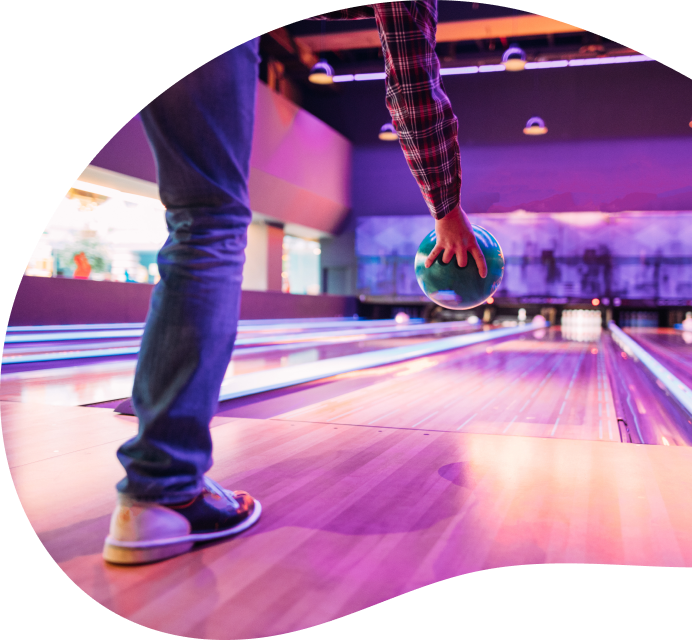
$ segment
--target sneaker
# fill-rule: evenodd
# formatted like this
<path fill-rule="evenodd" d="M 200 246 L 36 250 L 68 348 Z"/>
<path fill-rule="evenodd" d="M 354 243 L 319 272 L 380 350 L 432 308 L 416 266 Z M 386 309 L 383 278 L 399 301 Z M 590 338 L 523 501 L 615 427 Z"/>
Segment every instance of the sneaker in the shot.
<path fill-rule="evenodd" d="M 225 490 L 205 476 L 205 489 L 191 501 L 182 504 L 170 505 L 138 501 L 121 494 L 111 520 L 109 536 L 105 540 L 103 556 L 106 561 L 117 564 L 140 564 L 158 561 L 185 553 L 191 549 L 195 543 L 210 541 L 242 532 L 257 522 L 261 513 L 261 505 L 246 492 Z"/>

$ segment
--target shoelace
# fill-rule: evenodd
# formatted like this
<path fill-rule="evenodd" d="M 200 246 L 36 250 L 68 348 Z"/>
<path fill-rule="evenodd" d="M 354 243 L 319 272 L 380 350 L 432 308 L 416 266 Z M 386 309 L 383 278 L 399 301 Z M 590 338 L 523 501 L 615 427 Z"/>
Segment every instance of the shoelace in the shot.
<path fill-rule="evenodd" d="M 205 486 L 210 492 L 225 498 L 229 500 L 235 509 L 240 509 L 240 504 L 234 497 L 231 491 L 228 491 L 224 489 L 209 477 L 205 476 L 204 481 Z"/>

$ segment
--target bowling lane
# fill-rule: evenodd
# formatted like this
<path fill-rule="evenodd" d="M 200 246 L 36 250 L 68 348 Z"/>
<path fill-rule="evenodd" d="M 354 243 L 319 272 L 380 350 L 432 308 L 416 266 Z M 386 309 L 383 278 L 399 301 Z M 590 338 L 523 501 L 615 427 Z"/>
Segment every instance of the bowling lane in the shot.
<path fill-rule="evenodd" d="M 81 332 L 64 333 L 72 338 L 62 340 L 51 340 L 59 333 L 24 334 L 20 333 L 6 338 L 3 354 L 2 364 L 15 364 L 35 362 L 50 362 L 88 358 L 100 358 L 126 356 L 135 356 L 139 351 L 140 337 L 120 336 L 133 331 Z M 273 329 L 264 331 L 240 332 L 236 340 L 236 349 L 265 345 L 287 345 L 304 342 L 321 343 L 350 342 L 360 340 L 393 337 L 397 335 L 411 335 L 433 333 L 437 332 L 436 325 L 416 321 L 402 324 L 391 321 L 361 321 L 357 322 L 321 323 L 329 326 L 316 328 L 317 323 L 307 323 L 302 330 L 292 329 L 287 325 L 275 325 Z M 465 322 L 451 323 L 466 330 Z M 352 326 L 344 330 L 345 325 Z"/>
<path fill-rule="evenodd" d="M 286 321 L 279 320 L 265 324 L 239 325 L 238 332 L 240 337 L 249 337 L 262 335 L 268 333 L 297 333 L 309 331 L 315 332 L 341 330 L 354 330 L 378 327 L 392 327 L 411 326 L 424 323 L 423 319 L 413 318 L 401 323 L 394 319 L 375 320 L 357 319 L 335 319 L 331 321 L 323 320 Z"/>
<path fill-rule="evenodd" d="M 101 403 L 130 397 L 136 363 L 135 356 L 122 360 L 103 359 L 99 361 L 84 360 L 84 364 L 20 371 L 21 365 L 3 365 L 0 381 L 0 400 L 71 406 Z M 366 335 L 361 340 L 346 341 L 343 335 L 341 341 L 330 344 L 295 344 L 239 348 L 234 353 L 224 380 L 235 375 L 313 362 L 336 357 L 416 344 L 459 334 L 480 330 L 477 326 L 459 322 L 419 326 L 425 332 L 421 335 L 405 335 L 386 338 L 369 339 Z"/>
<path fill-rule="evenodd" d="M 2 365 L 76 360 L 88 357 L 113 357 L 125 355 L 136 355 L 139 351 L 141 338 L 125 339 L 81 340 L 67 343 L 62 341 L 56 342 L 5 344 L 2 356 Z"/>
<path fill-rule="evenodd" d="M 564 339 L 559 328 L 548 330 L 538 330 L 510 340 L 471 347 L 381 368 L 381 380 L 351 392 L 276 416 L 282 419 L 391 428 L 511 435 L 620 442 L 620 434 L 602 348 L 600 335 L 586 341 Z M 373 372 L 356 372 L 348 376 L 369 375 Z"/>
<path fill-rule="evenodd" d="M 661 381 L 655 379 L 642 364 L 623 350 L 613 338 L 613 334 L 608 332 L 603 335 L 603 344 L 606 348 L 606 364 L 613 389 L 616 408 L 623 441 L 638 444 L 656 444 L 666 446 L 692 446 L 692 419 L 665 391 Z"/>
<path fill-rule="evenodd" d="M 66 406 L 75 406 L 107 401 L 111 399 L 128 397 L 131 393 L 136 361 L 131 359 L 121 360 L 110 360 L 95 363 L 91 361 L 87 364 L 46 368 L 25 371 L 17 370 L 19 366 L 3 366 L 0 378 L 0 400 L 17 402 Z"/>
<path fill-rule="evenodd" d="M 241 348 L 235 351 L 225 379 L 230 376 L 319 361 L 342 356 L 364 353 L 397 347 L 415 345 L 451 336 L 482 330 L 482 327 L 474 326 L 464 322 L 454 323 L 439 323 L 422 327 L 418 331 L 404 332 L 389 332 L 379 335 L 352 334 L 332 337 L 332 343 L 274 345 L 274 346 Z"/>
<path fill-rule="evenodd" d="M 143 333 L 143 325 L 134 323 L 119 325 L 73 325 L 42 327 L 26 327 L 8 328 L 4 344 L 44 342 L 68 342 L 95 339 L 139 338 Z M 362 320 L 339 319 L 332 321 L 307 321 L 301 322 L 277 321 L 271 324 L 249 324 L 238 327 L 238 334 L 243 337 L 250 338 L 271 333 L 298 333 L 308 330 L 318 332 L 342 329 L 350 330 L 371 327 L 391 327 L 403 324 L 394 320 Z M 423 324 L 421 319 L 406 320 L 407 325 Z"/>
<path fill-rule="evenodd" d="M 296 326 L 308 324 L 313 324 L 317 326 L 338 325 L 342 326 L 346 323 L 353 323 L 367 320 L 358 316 L 347 317 L 297 318 L 238 320 L 238 331 L 251 330 L 255 328 L 265 328 L 277 325 L 289 325 Z M 134 323 L 102 323 L 80 324 L 43 325 L 25 326 L 11 326 L 7 327 L 7 333 L 28 333 L 58 331 L 100 330 L 131 329 L 143 329 L 145 325 L 144 321 Z M 382 320 L 381 322 L 395 322 L 395 320 Z"/>
<path fill-rule="evenodd" d="M 669 328 L 627 328 L 623 330 L 632 337 L 666 368 L 688 386 L 692 388 L 692 333 Z"/>

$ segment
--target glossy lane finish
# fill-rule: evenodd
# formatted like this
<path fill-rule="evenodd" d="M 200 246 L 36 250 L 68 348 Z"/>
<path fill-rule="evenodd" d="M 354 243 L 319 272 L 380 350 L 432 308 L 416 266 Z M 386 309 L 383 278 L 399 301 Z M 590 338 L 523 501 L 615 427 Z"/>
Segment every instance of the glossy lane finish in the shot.
<path fill-rule="evenodd" d="M 604 334 L 604 343 L 609 351 L 609 376 L 619 405 L 618 410 L 619 416 L 624 419 L 620 424 L 625 441 L 630 437 L 633 443 L 653 444 L 667 446 L 692 446 L 692 419 L 656 382 L 643 365 L 626 354 L 608 334 Z M 651 355 L 658 358 L 658 355 L 651 351 Z M 650 345 L 641 345 L 648 350 Z"/>
<path fill-rule="evenodd" d="M 0 381 L 0 399 L 6 400 L 69 406 L 93 404 L 130 397 L 136 364 L 136 355 L 129 358 L 117 360 L 98 360 L 70 361 L 68 366 L 56 367 L 25 371 L 15 371 L 22 365 L 3 365 Z M 224 380 L 236 375 L 312 362 L 344 355 L 362 353 L 406 345 L 411 345 L 479 329 L 464 323 L 454 323 L 458 328 L 450 330 L 441 323 L 433 328 L 434 332 L 420 335 L 338 342 L 326 345 L 312 344 L 293 345 L 289 350 L 284 347 L 240 348 L 235 351 Z"/>
<path fill-rule="evenodd" d="M 332 620 L 433 582 L 469 572 L 510 565 L 568 562 L 692 567 L 692 449 L 626 446 L 619 443 L 394 429 L 274 420 L 231 419 L 212 428 L 216 462 L 211 476 L 228 488 L 244 488 L 261 500 L 265 511 L 257 526 L 231 540 L 209 545 L 163 563 L 138 567 L 104 565 L 100 553 L 115 498 L 113 485 L 122 475 L 114 451 L 135 424 L 106 410 L 83 408 L 49 408 L 55 420 L 50 446 L 61 451 L 50 456 L 30 454 L 46 423 L 46 408 L 2 403 L 2 421 L 12 475 L 25 510 L 41 541 L 65 573 L 94 600 L 132 621 L 160 631 L 189 637 L 254 638 L 290 632 Z"/>
<path fill-rule="evenodd" d="M 101 362 L 24 371 L 11 371 L 11 367 L 3 366 L 0 381 L 0 400 L 37 404 L 68 406 L 75 406 L 131 396 L 136 361 L 130 359 Z"/>
<path fill-rule="evenodd" d="M 5 340 L 5 345 L 20 343 L 67 342 L 71 343 L 75 341 L 135 338 L 141 337 L 144 325 L 124 324 L 111 326 L 105 325 L 95 325 L 91 328 L 87 325 L 66 325 L 55 331 L 47 330 L 13 330 L 9 327 Z M 252 325 L 238 325 L 238 334 L 242 337 L 252 337 L 264 335 L 268 333 L 299 333 L 305 331 L 357 330 L 372 327 L 402 327 L 394 320 L 338 320 L 333 322 L 316 321 L 299 323 L 295 322 Z M 415 319 L 406 324 L 412 326 L 422 323 L 421 319 Z"/>
<path fill-rule="evenodd" d="M 692 332 L 684 332 L 669 328 L 628 328 L 624 330 L 650 353 L 656 359 L 672 373 L 688 386 L 692 387 Z"/>
<path fill-rule="evenodd" d="M 312 362 L 348 355 L 371 352 L 395 347 L 420 344 L 452 335 L 459 335 L 459 331 L 453 332 L 441 332 L 435 335 L 406 337 L 399 337 L 324 345 L 303 345 L 301 349 L 292 349 L 288 352 L 280 350 L 267 350 L 261 353 L 248 353 L 244 350 L 239 350 L 235 352 L 225 378 L 226 381 L 229 376 Z"/>
<path fill-rule="evenodd" d="M 270 329 L 245 333 L 240 332 L 235 342 L 235 350 L 282 345 L 288 348 L 299 347 L 301 342 L 317 344 L 334 344 L 372 339 L 382 339 L 390 337 L 412 337 L 418 335 L 428 335 L 448 331 L 464 332 L 473 328 L 465 322 L 450 322 L 444 328 L 439 324 L 426 324 L 415 322 L 398 325 L 392 321 L 362 321 L 358 323 L 339 323 L 343 325 L 355 324 L 354 328 L 344 329 L 340 327 L 328 328 L 284 329 Z M 20 340 L 5 344 L 2 359 L 3 365 L 10 365 L 34 362 L 36 368 L 41 368 L 40 362 L 61 360 L 65 361 L 127 355 L 136 356 L 139 350 L 141 339 L 116 338 L 89 339 L 84 338 L 59 341 L 44 341 L 24 342 Z M 22 338 L 25 334 L 19 333 L 8 338 Z M 64 332 L 66 336 L 79 334 L 76 332 Z"/>
<path fill-rule="evenodd" d="M 281 415 L 283 419 L 336 424 L 351 424 L 433 431 L 445 431 L 595 440 L 619 442 L 620 438 L 611 391 L 599 342 L 574 342 L 561 339 L 559 328 L 548 331 L 540 330 L 521 337 L 472 351 L 465 349 L 411 361 L 388 373 L 385 368 L 381 381 L 361 389 Z"/>

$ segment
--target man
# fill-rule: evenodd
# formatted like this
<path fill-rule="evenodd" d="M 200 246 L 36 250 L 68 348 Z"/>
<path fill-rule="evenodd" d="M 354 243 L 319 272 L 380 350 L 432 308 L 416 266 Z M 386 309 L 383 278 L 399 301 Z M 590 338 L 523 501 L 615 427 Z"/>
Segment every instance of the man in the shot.
<path fill-rule="evenodd" d="M 140 115 L 156 159 L 161 200 L 165 204 L 169 237 L 157 258 L 161 279 L 154 290 L 137 366 L 132 401 L 140 422 L 138 435 L 121 446 L 117 454 L 128 475 L 118 484 L 118 501 L 104 549 L 104 558 L 112 563 L 133 564 L 156 561 L 189 551 L 195 543 L 229 536 L 249 528 L 260 518 L 261 504 L 243 491 L 227 491 L 204 475 L 212 465 L 209 424 L 217 404 L 220 385 L 229 362 L 237 330 L 247 225 L 251 222 L 247 188 L 258 60 L 256 39 L 227 52 L 181 80 L 145 108 Z M 437 244 L 425 265 L 429 267 L 441 252 L 446 263 L 455 257 L 463 267 L 470 251 L 485 278 L 486 264 L 458 199 L 461 181 L 456 118 L 440 81 L 438 60 L 434 50 L 437 15 L 436 0 L 377 4 L 320 16 L 325 19 L 375 18 L 384 52 L 387 80 L 386 101 L 408 163 L 436 223 Z"/>

